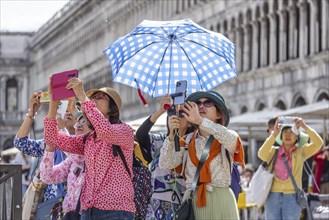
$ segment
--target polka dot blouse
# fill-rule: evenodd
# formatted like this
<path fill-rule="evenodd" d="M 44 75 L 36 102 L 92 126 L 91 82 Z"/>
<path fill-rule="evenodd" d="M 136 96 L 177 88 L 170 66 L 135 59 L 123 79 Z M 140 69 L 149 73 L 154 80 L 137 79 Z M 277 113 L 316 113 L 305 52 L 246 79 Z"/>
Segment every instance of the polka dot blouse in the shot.
<path fill-rule="evenodd" d="M 135 212 L 134 195 L 134 189 L 129 175 L 126 170 L 120 157 L 113 155 L 112 144 L 120 146 L 125 157 L 131 173 L 132 173 L 134 139 L 133 134 L 133 130 L 128 124 L 111 124 L 98 110 L 94 102 L 89 100 L 82 103 L 82 108 L 95 129 L 83 144 L 83 139 L 84 135 L 76 136 L 61 135 L 58 131 L 56 119 L 50 119 L 45 116 L 44 123 L 44 137 L 47 144 L 67 152 L 84 155 L 86 167 L 85 174 L 85 183 L 83 187 L 81 198 L 81 207 L 83 211 L 93 207 L 103 210 L 119 210 L 131 212 Z"/>

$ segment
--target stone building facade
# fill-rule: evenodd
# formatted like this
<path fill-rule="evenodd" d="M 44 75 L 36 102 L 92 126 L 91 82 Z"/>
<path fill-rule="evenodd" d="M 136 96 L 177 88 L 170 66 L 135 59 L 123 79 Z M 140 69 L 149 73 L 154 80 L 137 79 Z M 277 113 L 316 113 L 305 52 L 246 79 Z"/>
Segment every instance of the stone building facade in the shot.
<path fill-rule="evenodd" d="M 32 91 L 47 89 L 48 75 L 70 69 L 79 69 L 79 76 L 85 83 L 85 89 L 109 86 L 119 90 L 124 102 L 122 114 L 122 120 L 127 121 L 145 116 L 153 112 L 157 101 L 147 97 L 150 107 L 146 110 L 142 104 L 135 89 L 112 82 L 112 78 L 109 63 L 102 52 L 111 42 L 128 33 L 144 19 L 153 20 L 175 20 L 190 18 L 195 22 L 208 29 L 222 33 L 236 44 L 236 60 L 239 76 L 228 81 L 216 88 L 225 98 L 231 112 L 231 116 L 271 109 L 279 109 L 284 110 L 329 99 L 329 0 L 265 0 L 261 1 L 245 0 L 238 1 L 218 0 L 110 0 L 75 1 L 72 0 L 41 28 L 37 32 L 27 34 L 28 44 L 23 47 L 27 54 L 25 68 L 15 70 L 13 74 L 8 74 L 7 69 L 1 67 L 1 125 L 0 146 L 5 147 L 4 143 L 15 135 L 19 124 L 7 124 L 8 118 L 4 117 L 8 112 L 19 115 L 27 110 L 27 101 Z M 5 107 L 8 79 L 17 79 L 18 107 L 12 111 Z M 35 127 L 37 137 L 42 137 L 42 118 L 46 113 L 48 107 L 44 106 L 39 112 Z M 1 60 L 7 59 L 1 51 Z M 263 139 L 266 134 L 262 133 L 259 139 Z M 1 36 L 11 34 L 3 32 Z"/>

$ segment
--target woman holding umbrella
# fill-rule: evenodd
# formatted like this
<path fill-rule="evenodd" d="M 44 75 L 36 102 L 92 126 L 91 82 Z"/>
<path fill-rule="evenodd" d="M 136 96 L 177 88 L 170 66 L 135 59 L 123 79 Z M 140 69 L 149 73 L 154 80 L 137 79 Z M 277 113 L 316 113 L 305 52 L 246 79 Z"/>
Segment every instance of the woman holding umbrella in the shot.
<path fill-rule="evenodd" d="M 107 87 L 99 89 L 94 89 L 90 90 L 86 93 L 83 87 L 83 82 L 77 78 L 71 78 L 67 85 L 67 89 L 73 89 L 76 96 L 82 104 L 82 110 L 89 121 L 93 132 L 89 133 L 88 136 L 83 135 L 73 136 L 62 135 L 58 133 L 56 119 L 55 119 L 58 102 L 51 99 L 49 109 L 48 115 L 44 120 L 45 129 L 44 134 L 47 144 L 67 152 L 84 155 L 85 161 L 85 183 L 83 186 L 81 197 L 81 208 L 82 210 L 81 219 L 133 219 L 135 210 L 133 185 L 129 175 L 120 157 L 115 154 L 114 149 L 120 147 L 126 160 L 132 174 L 133 154 L 134 141 L 133 130 L 129 125 L 121 122 L 119 112 L 122 105 L 121 97 L 116 90 Z M 51 98 L 51 88 L 49 85 L 50 91 Z"/>
<path fill-rule="evenodd" d="M 200 179 L 196 193 L 193 196 L 193 206 L 196 219 L 239 219 L 239 215 L 236 200 L 232 190 L 230 189 L 231 173 L 230 169 L 233 165 L 233 159 L 240 162 L 244 168 L 243 154 L 243 150 L 240 138 L 236 132 L 226 128 L 229 122 L 229 113 L 222 96 L 216 92 L 212 91 L 208 92 L 200 92 L 192 93 L 186 100 L 183 116 L 191 123 L 199 127 L 194 133 L 189 134 L 186 138 L 188 149 L 187 160 L 183 164 L 184 169 L 183 171 L 186 178 L 186 191 L 184 195 L 184 200 L 190 196 L 190 191 L 196 170 L 201 156 L 206 145 L 207 140 L 212 136 L 214 137 L 206 160 L 200 171 Z M 175 153 L 174 144 L 174 129 L 178 128 L 179 124 L 176 118 L 172 117 L 169 123 L 170 133 L 166 139 L 161 150 L 159 165 L 163 169 L 172 169 L 183 163 L 184 150 Z M 230 158 L 226 156 L 225 150 L 227 150 Z M 189 135 L 191 139 L 187 142 Z"/>

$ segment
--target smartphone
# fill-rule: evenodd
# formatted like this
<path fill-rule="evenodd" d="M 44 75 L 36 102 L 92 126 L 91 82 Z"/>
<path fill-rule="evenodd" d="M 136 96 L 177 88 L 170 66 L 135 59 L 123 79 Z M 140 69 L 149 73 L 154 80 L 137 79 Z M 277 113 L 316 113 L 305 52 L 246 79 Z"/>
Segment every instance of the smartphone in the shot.
<path fill-rule="evenodd" d="M 187 80 L 181 80 L 177 82 L 176 85 L 175 95 L 173 97 L 173 103 L 175 106 L 184 104 L 185 100 L 186 93 L 187 87 Z"/>
<path fill-rule="evenodd" d="M 284 125 L 282 124 L 287 125 L 294 125 L 295 123 L 295 117 L 281 116 L 279 118 L 279 124 Z"/>
<path fill-rule="evenodd" d="M 61 100 L 66 99 L 72 97 L 76 96 L 75 95 L 74 91 L 72 89 L 68 90 L 67 91 L 66 87 L 68 80 L 74 77 L 78 77 L 78 70 L 76 69 L 72 70 L 54 74 L 51 76 L 51 78 L 52 96 L 53 100 Z"/>
<path fill-rule="evenodd" d="M 40 101 L 40 103 L 49 103 L 50 102 L 50 98 L 48 92 L 41 92 Z"/>
<path fill-rule="evenodd" d="M 68 105 L 68 101 L 67 100 L 63 100 L 61 101 L 60 102 L 57 110 L 57 114 L 62 118 L 60 119 L 64 119 L 65 115 Z"/>

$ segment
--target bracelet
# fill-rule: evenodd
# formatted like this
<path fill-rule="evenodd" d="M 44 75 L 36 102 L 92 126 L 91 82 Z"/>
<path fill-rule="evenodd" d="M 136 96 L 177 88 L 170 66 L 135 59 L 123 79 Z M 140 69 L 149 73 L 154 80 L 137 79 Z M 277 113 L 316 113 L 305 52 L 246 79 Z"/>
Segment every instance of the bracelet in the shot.
<path fill-rule="evenodd" d="M 33 119 L 31 120 L 35 119 L 35 115 L 37 115 L 37 112 L 36 112 L 33 114 L 29 108 L 27 114 L 26 112 L 26 117 Z"/>

